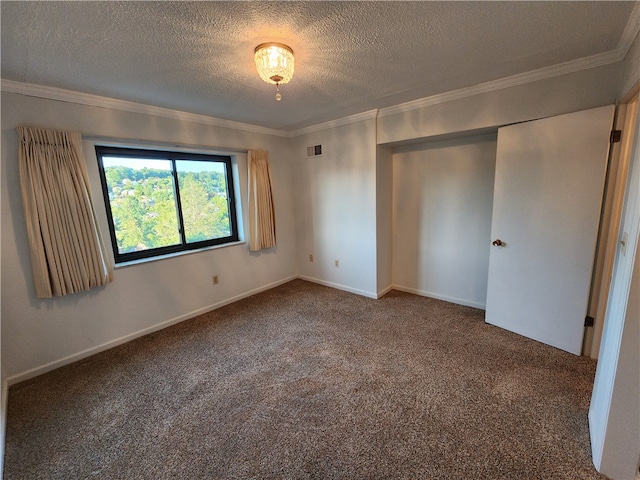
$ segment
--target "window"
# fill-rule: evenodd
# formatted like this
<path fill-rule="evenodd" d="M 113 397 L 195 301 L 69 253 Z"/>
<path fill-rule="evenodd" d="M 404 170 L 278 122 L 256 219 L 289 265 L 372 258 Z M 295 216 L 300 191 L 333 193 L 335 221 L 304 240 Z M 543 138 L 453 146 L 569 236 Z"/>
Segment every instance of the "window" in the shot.
<path fill-rule="evenodd" d="M 116 263 L 140 259 L 238 241 L 238 235 L 232 175 L 231 158 L 227 156 L 96 146 L 98 162 Z"/>

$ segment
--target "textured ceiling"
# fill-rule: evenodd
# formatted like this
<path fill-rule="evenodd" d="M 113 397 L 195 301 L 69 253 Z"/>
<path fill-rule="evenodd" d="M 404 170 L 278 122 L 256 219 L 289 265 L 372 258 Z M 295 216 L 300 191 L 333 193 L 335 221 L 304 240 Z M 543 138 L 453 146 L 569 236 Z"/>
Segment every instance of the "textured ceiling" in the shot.
<path fill-rule="evenodd" d="M 634 2 L 184 2 L 1 2 L 1 71 L 3 79 L 62 88 L 284 130 L 292 130 L 378 108 L 382 108 L 521 73 L 616 50 L 631 16 L 639 14 Z M 295 73 L 292 82 L 281 87 L 282 102 L 274 101 L 275 87 L 260 80 L 253 65 L 254 46 L 267 41 L 287 43 L 295 52 Z"/>

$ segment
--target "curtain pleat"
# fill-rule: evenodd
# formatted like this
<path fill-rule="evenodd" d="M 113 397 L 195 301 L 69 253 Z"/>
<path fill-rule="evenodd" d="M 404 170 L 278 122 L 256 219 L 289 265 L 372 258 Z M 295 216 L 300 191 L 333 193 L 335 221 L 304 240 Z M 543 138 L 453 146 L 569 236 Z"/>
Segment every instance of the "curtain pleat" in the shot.
<path fill-rule="evenodd" d="M 276 246 L 276 237 L 275 214 L 272 193 L 268 151 L 250 150 L 248 154 L 249 200 L 249 229 L 250 251 L 258 251 Z"/>
<path fill-rule="evenodd" d="M 83 291 L 109 283 L 113 277 L 113 268 L 99 231 L 89 191 L 89 183 L 82 148 L 82 139 L 79 133 L 50 130 L 22 126 L 17 128 L 19 139 L 19 159 L 21 186 L 36 294 L 40 298 L 49 298 Z"/>

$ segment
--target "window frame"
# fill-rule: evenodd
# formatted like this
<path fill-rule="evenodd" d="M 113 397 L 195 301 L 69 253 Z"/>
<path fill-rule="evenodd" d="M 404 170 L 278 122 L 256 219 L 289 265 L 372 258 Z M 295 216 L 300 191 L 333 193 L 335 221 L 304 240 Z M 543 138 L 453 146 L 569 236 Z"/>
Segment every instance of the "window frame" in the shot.
<path fill-rule="evenodd" d="M 232 159 L 231 156 L 226 155 L 186 152 L 175 150 L 158 150 L 143 148 L 121 147 L 102 145 L 94 145 L 95 150 L 108 223 L 115 264 L 120 264 L 133 261 L 160 257 L 168 255 L 239 242 L 238 220 L 236 198 Z M 173 179 L 176 210 L 179 232 L 180 244 L 154 248 L 124 253 L 119 252 L 108 187 L 103 161 L 103 157 L 110 156 L 135 159 L 150 159 L 167 160 L 171 162 L 171 172 Z M 182 160 L 221 163 L 225 164 L 227 199 L 229 214 L 230 235 L 223 237 L 188 243 L 185 237 L 184 224 L 180 194 L 180 187 L 176 162 Z"/>

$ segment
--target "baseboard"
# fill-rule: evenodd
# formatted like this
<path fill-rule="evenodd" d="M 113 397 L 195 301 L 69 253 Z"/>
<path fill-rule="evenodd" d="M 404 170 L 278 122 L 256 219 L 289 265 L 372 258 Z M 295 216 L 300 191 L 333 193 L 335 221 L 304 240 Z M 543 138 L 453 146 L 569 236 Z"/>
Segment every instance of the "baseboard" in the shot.
<path fill-rule="evenodd" d="M 420 290 L 414 288 L 397 285 L 393 285 L 393 289 L 417 295 L 436 299 L 446 301 L 452 303 L 484 310 L 486 310 L 486 304 L 470 301 L 463 299 L 448 296 L 426 291 Z"/>
<path fill-rule="evenodd" d="M 298 278 L 322 285 L 356 294 L 370 298 L 376 299 L 380 298 L 392 290 L 397 290 L 430 298 L 446 301 L 452 303 L 479 309 L 486 310 L 486 305 L 481 303 L 470 301 L 463 299 L 442 295 L 409 287 L 393 284 L 376 293 L 361 290 L 335 283 L 303 275 L 298 275 Z"/>
<path fill-rule="evenodd" d="M 7 380 L 8 385 L 12 385 L 38 376 L 63 366 L 80 360 L 154 332 L 214 310 L 242 299 L 270 289 L 298 278 L 299 276 L 295 275 L 286 278 L 209 305 L 149 327 L 85 350 L 31 369 L 27 371 L 8 377 Z"/>
<path fill-rule="evenodd" d="M 377 297 L 379 299 L 394 289 L 394 287 L 393 285 L 389 285 L 389 286 L 379 291 L 378 290 Z"/>
<path fill-rule="evenodd" d="M 370 298 L 376 299 L 378 298 L 378 294 L 374 292 L 370 292 L 353 288 L 348 286 L 326 281 L 312 277 L 310 277 L 303 275 L 298 275 L 298 278 L 314 283 L 329 287 L 363 296 Z"/>

